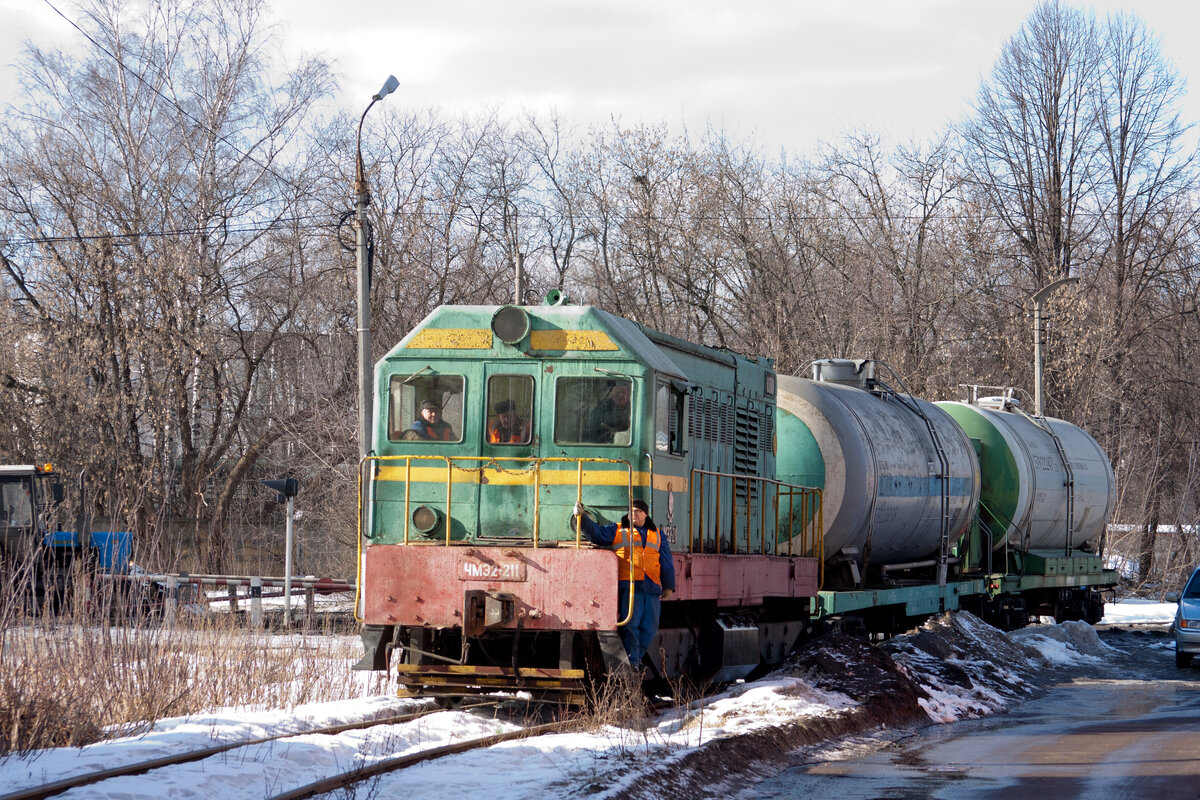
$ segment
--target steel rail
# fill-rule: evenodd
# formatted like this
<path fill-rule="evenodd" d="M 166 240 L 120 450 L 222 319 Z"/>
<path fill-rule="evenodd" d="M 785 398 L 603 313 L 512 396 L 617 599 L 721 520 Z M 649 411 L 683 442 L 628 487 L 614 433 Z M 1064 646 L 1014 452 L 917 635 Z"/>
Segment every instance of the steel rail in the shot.
<path fill-rule="evenodd" d="M 376 776 L 396 771 L 427 761 L 491 746 L 508 741 L 567 730 L 575 724 L 571 719 L 522 729 L 515 731 L 437 747 L 384 760 L 371 764 L 363 764 L 353 769 L 291 790 L 274 796 L 269 800 L 298 800 L 337 790 Z"/>
<path fill-rule="evenodd" d="M 399 724 L 445 710 L 440 707 L 406 714 L 359 721 L 298 731 L 290 731 L 274 735 L 224 743 L 199 750 L 190 751 L 74 776 L 36 787 L 0 796 L 0 800 L 38 800 L 60 794 L 72 789 L 97 783 L 114 778 L 142 774 L 156 769 L 194 762 L 238 748 L 257 745 L 288 738 L 316 734 L 332 735 L 347 731 L 389 724 Z M 486 703 L 463 708 L 472 708 L 493 704 Z"/>

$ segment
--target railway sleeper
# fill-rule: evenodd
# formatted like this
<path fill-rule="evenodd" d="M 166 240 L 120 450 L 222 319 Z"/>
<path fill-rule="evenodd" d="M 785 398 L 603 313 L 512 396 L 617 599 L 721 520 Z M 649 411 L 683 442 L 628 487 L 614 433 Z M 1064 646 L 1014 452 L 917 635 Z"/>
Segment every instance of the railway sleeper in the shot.
<path fill-rule="evenodd" d="M 585 672 L 581 669 L 513 668 L 503 667 L 466 665 L 400 664 L 396 667 L 400 697 L 427 697 L 458 698 L 466 696 L 489 696 L 501 692 L 529 692 L 535 699 L 582 707 L 585 701 Z"/>

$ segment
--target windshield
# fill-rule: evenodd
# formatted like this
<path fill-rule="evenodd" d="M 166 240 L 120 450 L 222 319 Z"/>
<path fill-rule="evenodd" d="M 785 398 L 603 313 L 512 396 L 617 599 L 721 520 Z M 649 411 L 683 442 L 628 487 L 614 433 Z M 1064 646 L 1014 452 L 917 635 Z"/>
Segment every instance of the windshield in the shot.
<path fill-rule="evenodd" d="M 421 374 L 409 376 L 393 376 L 390 383 L 388 436 L 391 441 L 421 441 L 440 444 L 460 442 L 462 438 L 463 400 L 464 378 L 456 375 Z"/>
<path fill-rule="evenodd" d="M 28 479 L 22 478 L 2 478 L 0 482 L 0 524 L 10 527 L 27 527 L 31 525 L 33 520 L 33 508 L 30 492 L 30 483 Z"/>
<path fill-rule="evenodd" d="M 1197 570 L 1192 576 L 1185 588 L 1182 597 L 1190 599 L 1200 599 L 1200 570 Z"/>
<path fill-rule="evenodd" d="M 493 375 L 488 381 L 486 409 L 487 413 L 486 440 L 489 444 L 506 445 L 529 444 L 531 440 L 534 384 L 532 375 Z"/>
<path fill-rule="evenodd" d="M 555 442 L 561 444 L 613 444 L 625 446 L 630 443 L 632 380 L 623 378 L 562 377 L 557 382 L 555 404 Z"/>

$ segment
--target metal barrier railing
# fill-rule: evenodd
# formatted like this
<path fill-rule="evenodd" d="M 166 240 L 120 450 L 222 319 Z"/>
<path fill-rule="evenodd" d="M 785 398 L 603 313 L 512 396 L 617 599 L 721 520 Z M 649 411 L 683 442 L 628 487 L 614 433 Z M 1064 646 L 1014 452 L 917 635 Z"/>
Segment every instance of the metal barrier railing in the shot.
<path fill-rule="evenodd" d="M 822 490 L 759 477 L 693 469 L 689 483 L 689 552 L 704 552 L 705 509 L 708 499 L 705 490 L 707 480 L 715 480 L 716 527 L 722 525 L 722 482 L 729 481 L 729 507 L 735 524 L 739 513 L 737 491 L 739 484 L 745 486 L 745 501 L 740 508 L 745 514 L 745 553 L 751 551 L 751 497 L 757 487 L 760 554 L 767 554 L 767 498 L 769 494 L 775 521 L 772 554 L 780 554 L 780 537 L 786 527 L 780 523 L 783 501 L 787 500 L 786 529 L 786 554 L 817 557 L 819 565 L 819 585 L 824 586 Z M 444 546 L 452 546 L 453 490 L 455 473 L 473 473 L 480 477 L 490 468 L 509 475 L 529 476 L 526 482 L 534 488 L 532 546 L 538 548 L 540 537 L 540 490 L 544 464 L 574 464 L 576 468 L 576 503 L 582 502 L 585 464 L 615 464 L 625 467 L 627 501 L 632 506 L 633 468 L 627 460 L 610 458 L 455 456 L 431 455 L 366 456 L 360 461 L 358 503 L 358 587 L 361 582 L 363 537 L 372 538 L 364 532 L 365 486 L 374 482 L 374 475 L 367 477 L 367 470 L 382 462 L 403 462 L 405 490 L 403 544 L 408 545 L 438 545 L 432 541 L 411 541 L 409 536 L 412 524 L 411 491 L 414 460 L 444 463 L 445 499 Z M 633 594 L 631 590 L 626 616 L 617 626 L 626 625 L 633 614 Z M 575 547 L 582 547 L 582 525 L 576 520 Z M 731 549 L 737 553 L 739 530 L 731 530 Z M 515 462 L 527 465 L 520 469 L 504 468 L 499 462 Z M 625 560 L 629 565 L 631 582 L 633 575 L 632 552 Z M 716 535 L 716 554 L 721 552 L 721 535 Z M 475 466 L 463 466 L 457 462 L 473 462 Z M 797 522 L 797 499 L 801 516 Z M 360 601 L 356 595 L 356 613 Z M 696 513 L 698 499 L 701 512 Z"/>
<path fill-rule="evenodd" d="M 739 516 L 744 518 L 745 553 L 752 553 L 752 524 L 756 515 L 751 513 L 753 499 L 757 489 L 757 516 L 759 532 L 759 554 L 767 554 L 767 501 L 769 495 L 775 522 L 772 554 L 780 555 L 780 539 L 786 528 L 786 548 L 788 556 L 816 557 L 820 564 L 819 585 L 823 585 L 824 571 L 822 490 L 798 486 L 767 478 L 693 468 L 689 485 L 689 552 L 705 553 L 704 533 L 710 528 L 714 533 L 715 553 L 720 554 L 724 520 L 723 510 L 727 501 L 730 518 L 730 549 L 735 554 L 739 552 Z M 784 498 L 787 502 L 786 526 L 782 525 L 781 514 Z M 710 493 L 706 491 L 709 480 L 716 480 L 716 489 Z M 711 514 L 715 521 L 708 520 L 706 513 L 710 504 L 715 506 Z M 797 497 L 799 501 L 800 518 L 797 522 Z M 739 505 L 739 486 L 744 487 Z M 728 483 L 728 499 L 723 488 Z"/>

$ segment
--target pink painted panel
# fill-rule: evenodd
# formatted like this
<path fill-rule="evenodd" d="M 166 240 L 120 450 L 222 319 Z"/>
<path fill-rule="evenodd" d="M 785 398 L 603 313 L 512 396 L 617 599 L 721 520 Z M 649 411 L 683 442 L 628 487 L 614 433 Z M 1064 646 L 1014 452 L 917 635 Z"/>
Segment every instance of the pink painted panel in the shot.
<path fill-rule="evenodd" d="M 673 554 L 676 568 L 677 584 L 677 598 L 681 600 L 715 600 L 724 605 L 759 604 L 764 596 L 781 597 L 814 597 L 818 587 L 818 561 L 813 558 L 762 556 L 738 556 L 707 554 L 684 553 Z"/>
<path fill-rule="evenodd" d="M 365 547 L 363 588 L 365 621 L 370 624 L 446 627 L 462 625 L 465 590 L 487 590 L 514 594 L 517 618 L 523 620 L 525 630 L 613 630 L 617 620 L 617 561 L 614 552 L 601 549 L 414 546 L 380 544 Z M 515 621 L 502 627 L 516 627 Z"/>
<path fill-rule="evenodd" d="M 711 599 L 716 597 L 717 593 L 720 563 L 716 557 L 692 554 L 673 554 L 676 574 L 677 597 L 681 600 Z"/>
<path fill-rule="evenodd" d="M 792 597 L 814 597 L 819 589 L 819 560 L 815 558 L 796 558 L 794 562 L 794 573 L 791 583 L 793 591 Z"/>

